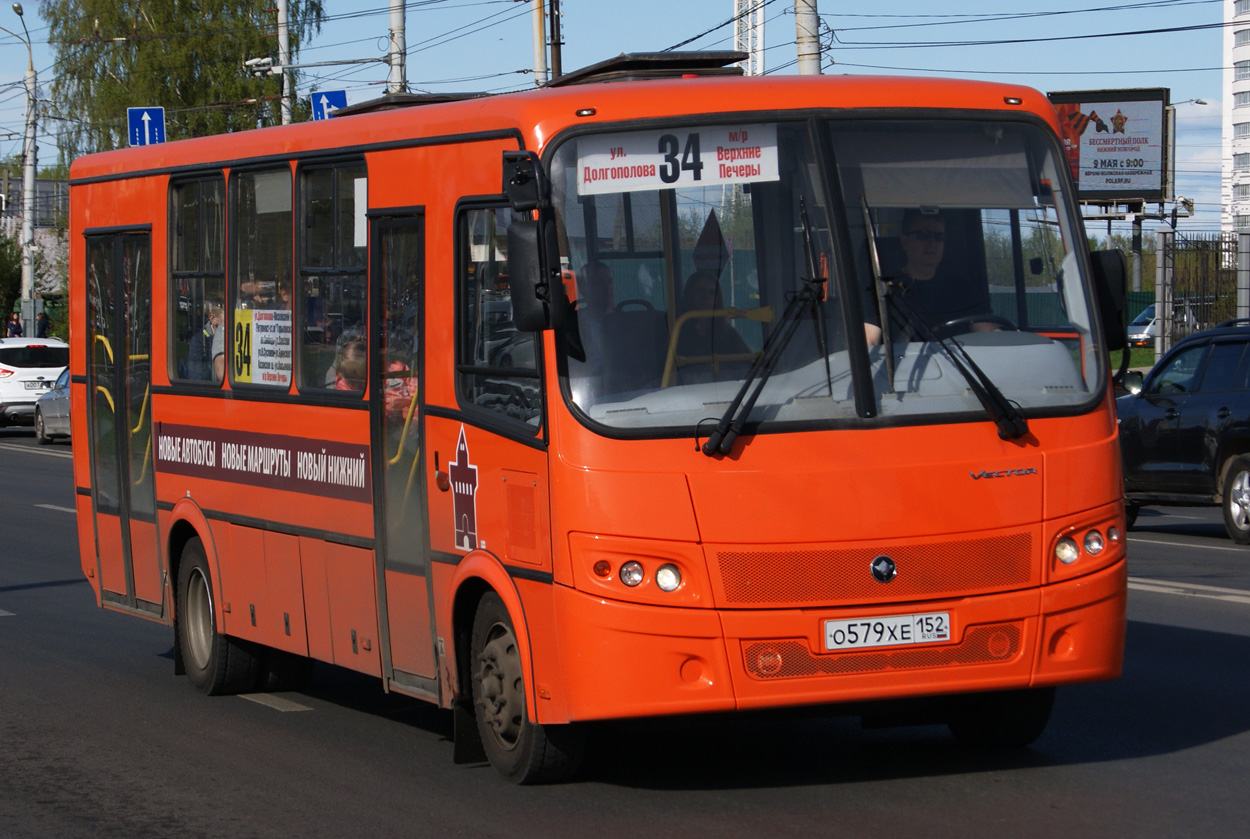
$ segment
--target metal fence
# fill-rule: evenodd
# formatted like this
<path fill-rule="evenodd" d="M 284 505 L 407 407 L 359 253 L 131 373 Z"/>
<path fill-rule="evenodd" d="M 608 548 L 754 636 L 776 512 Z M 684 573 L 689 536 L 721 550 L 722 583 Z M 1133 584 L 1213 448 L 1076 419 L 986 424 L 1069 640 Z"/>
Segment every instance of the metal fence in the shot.
<path fill-rule="evenodd" d="M 1156 354 L 1162 354 L 1176 341 L 1194 331 L 1209 328 L 1232 318 L 1250 316 L 1250 298 L 1247 293 L 1249 271 L 1239 267 L 1250 258 L 1250 234 L 1224 233 L 1189 233 L 1158 231 L 1157 236 L 1157 251 L 1155 295 L 1155 311 L 1158 327 L 1155 337 Z"/>

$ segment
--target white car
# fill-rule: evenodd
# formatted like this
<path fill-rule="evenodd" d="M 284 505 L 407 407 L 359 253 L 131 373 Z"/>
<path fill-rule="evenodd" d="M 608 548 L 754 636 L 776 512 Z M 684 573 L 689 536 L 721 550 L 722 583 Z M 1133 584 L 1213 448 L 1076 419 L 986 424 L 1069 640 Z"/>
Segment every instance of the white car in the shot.
<path fill-rule="evenodd" d="M 62 341 L 54 338 L 0 338 L 0 426 L 14 424 L 31 425 L 34 421 L 36 402 L 40 395 L 51 389 L 61 372 L 69 365 L 69 345 Z"/>

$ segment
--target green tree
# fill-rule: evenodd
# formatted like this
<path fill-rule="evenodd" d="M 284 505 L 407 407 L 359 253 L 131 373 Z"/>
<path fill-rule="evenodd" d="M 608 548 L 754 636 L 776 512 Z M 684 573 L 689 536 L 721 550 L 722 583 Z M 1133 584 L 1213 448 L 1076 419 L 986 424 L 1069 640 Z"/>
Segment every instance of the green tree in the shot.
<path fill-rule="evenodd" d="M 50 89 L 63 164 L 81 154 L 127 146 L 126 107 L 165 107 L 167 140 L 216 134 L 278 123 L 281 76 L 253 77 L 243 64 L 251 58 L 276 57 L 276 10 L 269 0 L 41 0 L 41 14 L 49 27 L 49 42 L 56 51 L 56 77 Z M 320 29 L 324 14 L 321 0 L 290 0 L 288 12 L 292 64 L 297 58 L 301 43 Z"/>
<path fill-rule="evenodd" d="M 0 315 L 6 319 L 20 296 L 21 288 L 21 248 L 15 236 L 0 234 Z"/>
<path fill-rule="evenodd" d="M 1156 240 L 1154 234 L 1146 233 L 1142 238 L 1142 291 L 1153 291 L 1155 286 L 1156 264 Z M 1113 233 L 1099 241 L 1091 236 L 1091 250 L 1104 249 L 1119 249 L 1123 253 L 1127 267 L 1132 265 L 1132 240 L 1131 235 L 1123 233 Z"/>

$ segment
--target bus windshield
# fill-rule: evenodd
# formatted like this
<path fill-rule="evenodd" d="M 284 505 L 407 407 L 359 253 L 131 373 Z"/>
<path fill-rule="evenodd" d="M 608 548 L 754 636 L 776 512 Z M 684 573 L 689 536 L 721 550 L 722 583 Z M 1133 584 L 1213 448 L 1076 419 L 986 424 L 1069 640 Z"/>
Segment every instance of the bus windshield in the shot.
<path fill-rule="evenodd" d="M 1105 357 L 1093 335 L 1090 289 L 1077 248 L 1085 247 L 1061 170 L 1061 150 L 1040 126 L 1024 122 L 917 119 L 804 121 L 661 127 L 576 137 L 560 145 L 552 159 L 552 181 L 568 290 L 576 309 L 563 330 L 563 380 L 568 398 L 584 421 L 608 431 L 690 435 L 703 421 L 721 416 L 770 342 L 771 373 L 747 419 L 755 427 L 846 425 L 886 416 L 902 422 L 929 422 L 955 415 L 984 418 L 984 382 L 1025 415 L 1085 409 L 1102 388 Z M 823 296 L 798 314 L 797 328 L 787 329 L 783 313 L 813 276 L 824 283 Z M 867 352 L 847 352 L 858 341 Z"/>

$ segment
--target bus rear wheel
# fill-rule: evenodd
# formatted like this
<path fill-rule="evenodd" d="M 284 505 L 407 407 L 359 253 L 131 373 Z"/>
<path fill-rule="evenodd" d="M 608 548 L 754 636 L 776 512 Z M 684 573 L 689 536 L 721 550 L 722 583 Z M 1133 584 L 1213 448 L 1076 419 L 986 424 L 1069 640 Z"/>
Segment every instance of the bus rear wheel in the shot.
<path fill-rule="evenodd" d="M 258 657 L 248 647 L 217 632 L 215 618 L 212 579 L 203 545 L 199 537 L 194 537 L 184 546 L 179 569 L 177 595 L 177 638 L 186 672 L 193 685 L 205 694 L 216 695 L 246 692 L 255 685 L 259 673 Z"/>
<path fill-rule="evenodd" d="M 526 707 L 524 669 L 513 624 L 501 599 L 491 591 L 479 603 L 474 620 L 471 639 L 471 686 L 478 732 L 491 765 L 507 779 L 517 784 L 536 784 L 565 780 L 579 769 L 584 750 L 584 731 L 575 725 L 542 725 L 529 720 Z"/>
<path fill-rule="evenodd" d="M 1042 734 L 1048 723 L 1053 706 L 1055 689 L 1051 687 L 972 694 L 952 697 L 947 701 L 946 722 L 951 732 L 960 743 L 971 748 L 1005 750 L 1023 748 L 1031 744 Z"/>

